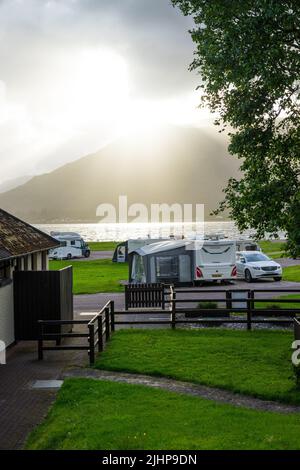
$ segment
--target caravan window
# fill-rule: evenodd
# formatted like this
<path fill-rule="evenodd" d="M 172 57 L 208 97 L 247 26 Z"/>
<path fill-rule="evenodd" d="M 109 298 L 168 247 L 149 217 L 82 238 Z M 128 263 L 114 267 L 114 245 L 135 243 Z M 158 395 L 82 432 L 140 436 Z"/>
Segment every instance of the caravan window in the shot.
<path fill-rule="evenodd" d="M 145 275 L 143 259 L 141 256 L 137 255 L 135 255 L 133 259 L 132 274 L 132 280 L 138 282 L 145 282 Z"/>
<path fill-rule="evenodd" d="M 208 244 L 203 246 L 201 250 L 202 264 L 217 263 L 226 263 L 231 258 L 235 259 L 235 250 L 234 245 L 228 244 L 223 245 L 219 244 L 213 245 Z"/>
<path fill-rule="evenodd" d="M 178 280 L 179 278 L 179 263 L 178 256 L 162 256 L 156 258 L 156 274 L 157 280 Z"/>

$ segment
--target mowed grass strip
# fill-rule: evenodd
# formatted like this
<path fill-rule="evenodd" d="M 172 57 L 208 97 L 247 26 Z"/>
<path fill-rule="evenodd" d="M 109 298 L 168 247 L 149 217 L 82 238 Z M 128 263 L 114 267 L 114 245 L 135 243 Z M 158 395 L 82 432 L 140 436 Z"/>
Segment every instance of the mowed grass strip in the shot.
<path fill-rule="evenodd" d="M 287 415 L 253 410 L 220 404 L 202 399 L 136 385 L 120 384 L 112 382 L 103 382 L 86 379 L 68 379 L 58 394 L 58 398 L 45 421 L 30 435 L 26 449 L 41 450 L 134 450 L 140 449 L 229 450 L 255 449 L 260 450 L 300 449 L 300 414 Z"/>
<path fill-rule="evenodd" d="M 50 261 L 50 270 L 58 270 L 71 265 L 73 266 L 73 294 L 91 294 L 103 292 L 122 292 L 124 287 L 120 282 L 128 279 L 128 267 L 127 263 L 114 263 L 110 260 L 102 259 L 104 260 L 86 261 Z"/>
<path fill-rule="evenodd" d="M 300 264 L 298 265 L 292 266 L 284 268 L 283 271 L 283 280 L 288 281 L 296 282 L 300 282 Z"/>
<path fill-rule="evenodd" d="M 107 241 L 105 242 L 88 242 L 89 248 L 90 246 L 91 251 L 114 251 L 116 247 L 120 242 L 111 241 Z"/>
<path fill-rule="evenodd" d="M 291 360 L 291 347 L 293 336 L 292 332 L 266 330 L 246 331 L 218 329 L 189 330 L 122 330 L 115 333 L 104 352 L 97 358 L 96 367 L 100 369 L 123 371 L 160 376 L 164 376 L 186 381 L 203 384 L 257 397 L 291 403 L 300 404 L 300 391 L 296 389 Z"/>
<path fill-rule="evenodd" d="M 263 241 L 259 241 L 259 245 L 263 252 L 267 254 L 272 253 L 276 253 L 279 255 L 283 254 L 286 246 L 286 244 L 285 242 L 275 241 L 265 240 L 261 240 Z"/>

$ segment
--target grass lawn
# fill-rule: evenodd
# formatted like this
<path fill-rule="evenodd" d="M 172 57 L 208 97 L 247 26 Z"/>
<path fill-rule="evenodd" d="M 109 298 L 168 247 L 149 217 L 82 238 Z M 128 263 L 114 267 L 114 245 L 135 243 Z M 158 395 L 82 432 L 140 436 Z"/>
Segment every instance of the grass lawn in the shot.
<path fill-rule="evenodd" d="M 166 376 L 181 380 L 204 384 L 258 397 L 300 404 L 300 391 L 295 390 L 295 383 L 291 361 L 291 346 L 293 339 L 293 333 L 284 331 L 257 330 L 251 332 L 235 330 L 215 329 L 200 330 L 122 330 L 114 334 L 106 350 L 97 359 L 96 367 L 100 369 L 135 372 L 158 376 Z"/>
<path fill-rule="evenodd" d="M 120 242 L 108 241 L 106 242 L 88 242 L 89 248 L 90 246 L 91 251 L 114 251 L 116 247 Z"/>
<path fill-rule="evenodd" d="M 252 410 L 225 405 L 202 399 L 136 385 L 121 384 L 110 382 L 99 382 L 87 379 L 68 379 L 58 394 L 58 398 L 45 421 L 30 435 L 26 448 L 42 450 L 116 450 L 159 449 L 207 450 L 224 449 L 300 449 L 300 418 L 298 414 L 288 415 Z"/>
<path fill-rule="evenodd" d="M 287 281 L 289 281 L 300 282 L 300 265 L 295 265 L 297 266 L 292 266 L 284 268 L 283 271 L 283 279 Z"/>
<path fill-rule="evenodd" d="M 265 240 L 261 240 L 263 241 L 259 241 L 259 245 L 264 253 L 268 254 L 269 256 L 272 252 L 273 255 L 269 257 L 279 257 L 283 255 L 284 253 L 286 243 L 284 242 Z"/>
<path fill-rule="evenodd" d="M 258 308 L 274 308 L 287 309 L 285 310 L 292 309 L 300 309 L 300 303 L 293 302 L 285 303 L 276 302 L 272 303 L 272 301 L 268 303 L 256 302 L 255 303 L 255 307 Z M 300 291 L 299 289 L 299 294 L 285 295 L 278 297 L 275 298 L 279 299 L 295 299 L 300 300 Z"/>
<path fill-rule="evenodd" d="M 102 292 L 122 292 L 124 288 L 120 283 L 121 280 L 128 280 L 128 267 L 127 263 L 114 263 L 108 259 L 103 260 L 87 261 L 67 261 L 69 260 L 58 261 L 60 260 L 50 261 L 50 270 L 56 270 L 61 269 L 67 266 L 73 265 L 73 294 L 90 294 Z"/>

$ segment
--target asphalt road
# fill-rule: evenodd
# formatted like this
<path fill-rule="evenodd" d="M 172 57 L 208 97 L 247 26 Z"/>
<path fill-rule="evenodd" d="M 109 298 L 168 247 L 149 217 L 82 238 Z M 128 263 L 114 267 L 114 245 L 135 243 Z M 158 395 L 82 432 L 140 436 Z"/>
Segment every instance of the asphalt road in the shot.
<path fill-rule="evenodd" d="M 74 258 L 74 260 L 79 261 L 92 261 L 102 259 L 112 259 L 113 253 L 112 251 L 91 251 L 90 256 L 89 258 Z"/>
<path fill-rule="evenodd" d="M 124 303 L 124 293 L 97 293 L 99 294 L 81 295 L 74 296 L 74 310 L 77 315 L 83 313 L 94 312 L 98 311 L 110 300 L 114 300 L 116 310 L 122 310 L 125 308 Z M 250 284 L 249 284 L 242 280 L 239 280 L 227 285 L 207 285 L 202 289 L 209 290 L 213 290 L 217 289 L 221 290 L 240 289 L 271 289 L 275 291 L 278 289 L 299 289 L 300 293 L 300 283 L 286 281 L 274 282 L 271 280 L 259 280 Z M 207 298 L 208 294 L 199 292 L 194 294 L 188 293 L 189 297 L 198 299 Z M 212 293 L 208 297 L 218 298 L 220 294 Z M 178 299 L 182 298 L 184 294 L 180 295 L 180 288 L 177 289 L 178 295 Z"/>

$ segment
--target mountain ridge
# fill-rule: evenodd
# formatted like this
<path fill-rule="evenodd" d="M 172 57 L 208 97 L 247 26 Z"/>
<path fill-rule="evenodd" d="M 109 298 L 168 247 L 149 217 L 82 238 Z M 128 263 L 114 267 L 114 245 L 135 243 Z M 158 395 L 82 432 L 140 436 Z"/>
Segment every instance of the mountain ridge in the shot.
<path fill-rule="evenodd" d="M 231 176 L 239 177 L 239 162 L 228 154 L 226 141 L 216 138 L 201 129 L 169 127 L 160 131 L 150 131 L 122 137 L 98 151 L 68 163 L 48 173 L 34 177 L 24 184 L 0 195 L 0 207 L 33 223 L 84 222 L 97 222 L 96 211 L 97 206 L 102 203 L 109 203 L 118 207 L 118 195 L 128 195 L 128 204 L 142 203 L 149 207 L 153 203 L 181 203 L 205 203 L 205 216 L 209 219 L 209 214 L 223 197 L 222 190 Z"/>

